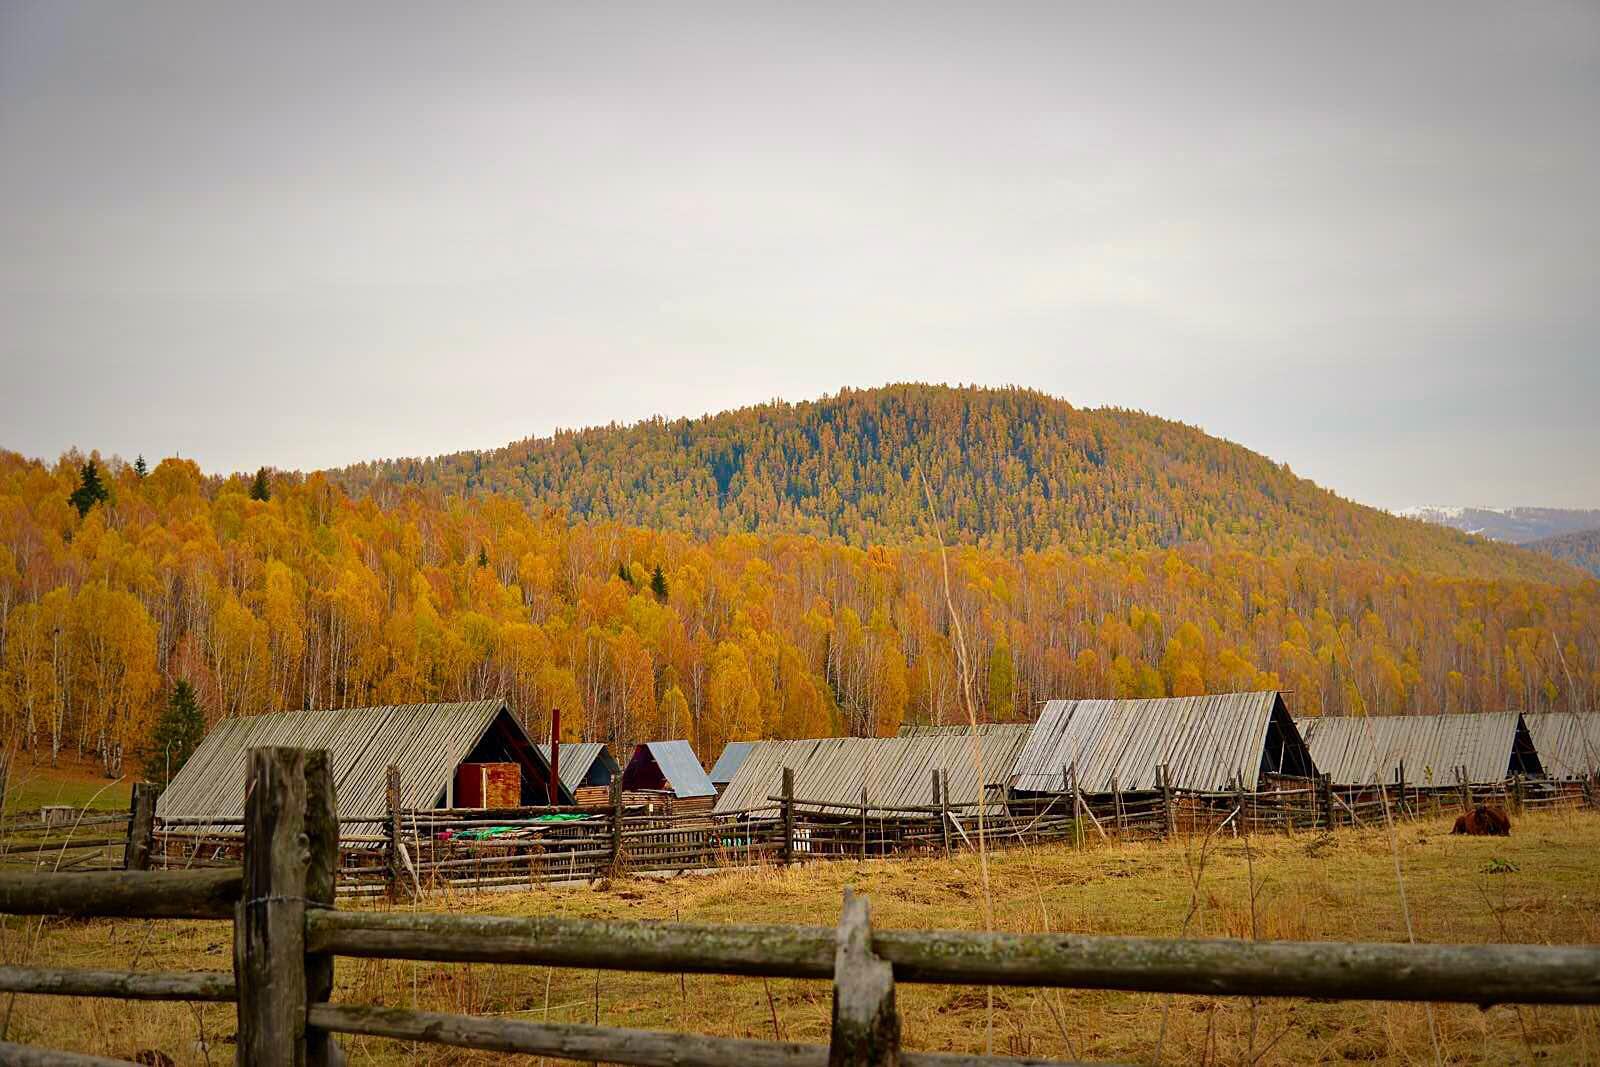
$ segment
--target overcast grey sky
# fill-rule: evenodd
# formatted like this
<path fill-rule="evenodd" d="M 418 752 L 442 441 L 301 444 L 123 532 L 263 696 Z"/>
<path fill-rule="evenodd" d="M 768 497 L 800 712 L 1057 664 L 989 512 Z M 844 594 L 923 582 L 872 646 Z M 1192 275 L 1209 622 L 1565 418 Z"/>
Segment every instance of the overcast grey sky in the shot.
<path fill-rule="evenodd" d="M 686 414 L 906 379 L 1029 385 L 1087 406 L 1117 404 L 1185 420 L 1266 453 L 1348 496 L 1385 507 L 1424 502 L 1600 506 L 1600 3 L 1574 2 L 1303 4 L 448 4 L 0 3 L 0 446 L 51 458 L 68 446 L 194 458 L 210 470 L 319 466 L 500 444 L 560 427 Z"/>

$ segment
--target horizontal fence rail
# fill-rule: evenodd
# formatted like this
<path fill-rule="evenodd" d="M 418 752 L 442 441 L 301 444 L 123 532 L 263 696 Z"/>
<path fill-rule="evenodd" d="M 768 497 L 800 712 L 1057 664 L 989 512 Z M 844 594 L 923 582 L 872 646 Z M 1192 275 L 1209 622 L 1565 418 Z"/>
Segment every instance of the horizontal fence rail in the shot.
<path fill-rule="evenodd" d="M 473 1049 L 558 1057 L 562 1059 L 625 1063 L 642 1067 L 680 1067 L 686 1063 L 711 1067 L 824 1067 L 830 1063 L 829 1046 L 574 1024 L 544 1024 L 385 1008 L 327 1004 L 314 1006 L 307 1017 L 310 1024 L 330 1031 L 442 1044 Z M 909 1067 L 1086 1067 L 1069 1061 L 900 1050 L 897 1063 Z"/>
<path fill-rule="evenodd" d="M 0 914 L 172 919 L 231 919 L 241 892 L 242 874 L 236 869 L 217 871 L 124 871 L 42 874 L 19 873 L 0 870 Z"/>
<path fill-rule="evenodd" d="M 223 972 L 128 972 L 8 966 L 0 966 L 0 992 L 160 1001 L 233 1002 L 237 996 L 233 974 Z"/>
<path fill-rule="evenodd" d="M 1155 993 L 1471 1003 L 1584 1004 L 1600 1002 L 1600 946 L 1468 945 L 1162 939 L 1044 934 L 880 930 L 872 932 L 871 951 L 892 965 L 897 982 L 1107 989 Z M 317 911 L 306 914 L 308 951 L 355 957 L 598 968 L 634 971 L 825 979 L 834 973 L 835 930 L 822 927 L 703 925 L 436 914 Z"/>

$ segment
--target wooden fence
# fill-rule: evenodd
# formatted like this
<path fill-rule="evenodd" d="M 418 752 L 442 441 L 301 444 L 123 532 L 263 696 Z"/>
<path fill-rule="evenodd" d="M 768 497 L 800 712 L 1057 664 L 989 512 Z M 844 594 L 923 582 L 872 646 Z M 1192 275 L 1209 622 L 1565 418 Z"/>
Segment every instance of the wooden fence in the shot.
<path fill-rule="evenodd" d="M 26 966 L 0 967 L 0 992 L 237 1003 L 238 1061 L 243 1066 L 338 1063 L 333 1034 L 360 1034 L 470 1048 L 639 1065 L 994 1065 L 1042 1062 L 903 1050 L 895 1001 L 896 982 L 1080 988 L 1234 996 L 1559 1004 L 1600 1004 L 1600 946 L 1428 945 L 1170 940 L 1062 935 L 873 930 L 867 899 L 846 893 L 838 928 L 661 924 L 338 909 L 334 902 L 341 843 L 325 752 L 278 748 L 252 750 L 240 870 L 37 873 L 0 870 L 0 913 L 233 921 L 233 973 L 98 971 Z M 337 957 L 512 964 L 833 980 L 833 1022 L 828 1046 L 627 1029 L 482 1018 L 331 1001 Z M 4 1062 L 106 1063 L 98 1058 L 0 1044 Z"/>
<path fill-rule="evenodd" d="M 529 807 L 500 810 L 404 810 L 395 806 L 384 816 L 340 820 L 341 850 L 336 879 L 341 895 L 416 895 L 439 887 L 493 889 L 592 879 L 619 872 L 669 872 L 814 860 L 950 854 L 977 844 L 979 804 L 949 802 L 940 773 L 933 772 L 933 805 L 897 807 L 795 796 L 791 775 L 766 808 L 730 813 L 661 813 L 656 805 L 628 803 L 615 789 L 605 808 Z M 1097 840 L 1138 840 L 1208 832 L 1290 833 L 1382 825 L 1385 817 L 1404 818 L 1436 814 L 1474 803 L 1497 802 L 1516 814 L 1528 808 L 1594 803 L 1588 783 L 1514 779 L 1491 787 L 1420 787 L 1397 782 L 1383 789 L 1334 787 L 1330 782 L 1272 778 L 1259 790 L 1189 791 L 1163 787 L 1153 791 L 994 797 L 983 806 L 985 843 L 992 848 Z M 156 866 L 190 869 L 239 863 L 244 827 L 203 820 L 175 820 L 148 827 L 149 845 L 128 848 L 149 851 Z"/>
<path fill-rule="evenodd" d="M 893 807 L 796 796 L 791 775 L 765 808 L 735 813 L 662 813 L 659 805 L 614 793 L 604 808 L 403 809 L 393 802 L 385 815 L 338 819 L 339 855 L 333 878 L 343 896 L 415 896 L 439 889 L 494 889 L 597 878 L 620 872 L 671 872 L 805 861 L 895 856 L 945 856 L 977 845 L 979 804 L 950 802 L 940 773 L 933 771 L 933 805 Z M 1210 832 L 1290 833 L 1382 825 L 1387 818 L 1430 816 L 1481 803 L 1497 803 L 1515 815 L 1527 809 L 1596 805 L 1593 783 L 1515 779 L 1491 785 L 1416 785 L 1398 781 L 1384 787 L 1337 787 L 1324 779 L 1267 779 L 1261 789 L 1202 792 L 1166 788 L 1164 772 L 1155 791 L 992 797 L 982 810 L 987 847 L 999 848 L 1094 840 L 1142 840 Z M 156 819 L 153 785 L 135 785 L 128 814 L 71 812 L 5 825 L 0 864 L 44 870 L 238 869 L 246 846 L 244 819 Z"/>
<path fill-rule="evenodd" d="M 511 809 L 402 810 L 395 801 L 384 816 L 339 819 L 335 885 L 342 896 L 413 896 L 444 888 L 483 890 L 586 880 L 624 872 L 669 872 L 817 860 L 944 854 L 976 847 L 979 804 L 950 803 L 941 772 L 933 772 L 933 805 L 894 807 L 795 796 L 792 775 L 765 808 L 733 813 L 663 812 L 659 804 L 613 791 L 605 807 L 526 807 Z M 1559 806 L 1595 806 L 1594 783 L 1515 778 L 1491 785 L 1441 785 L 1419 785 L 1398 781 L 1386 787 L 1337 787 L 1327 780 L 1266 779 L 1260 789 L 1198 792 L 1167 787 L 1164 769 L 1156 791 L 994 796 L 983 807 L 985 843 L 992 849 L 1049 843 L 1148 839 L 1209 832 L 1288 833 L 1383 825 L 1385 820 L 1435 815 L 1480 803 L 1496 803 L 1513 813 Z M 240 866 L 246 839 L 244 819 L 155 818 L 155 786 L 135 786 L 128 813 L 70 812 L 4 827 L 0 864 L 56 871 L 107 869 L 226 869 Z"/>

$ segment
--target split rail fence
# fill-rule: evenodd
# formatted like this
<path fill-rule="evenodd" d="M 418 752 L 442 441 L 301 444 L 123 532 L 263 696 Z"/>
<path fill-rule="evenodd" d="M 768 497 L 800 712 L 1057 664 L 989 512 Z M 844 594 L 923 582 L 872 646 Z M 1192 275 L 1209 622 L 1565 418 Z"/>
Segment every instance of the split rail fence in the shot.
<path fill-rule="evenodd" d="M 634 923 L 343 909 L 334 905 L 340 835 L 325 752 L 269 747 L 251 751 L 241 869 L 57 873 L 0 871 L 0 914 L 232 921 L 233 972 L 114 972 L 27 966 L 0 966 L 0 993 L 236 1003 L 238 1062 L 244 1066 L 341 1063 L 334 1034 L 354 1034 L 486 1050 L 639 1065 L 995 1065 L 1046 1061 L 903 1050 L 895 996 L 896 982 L 1077 988 L 1232 996 L 1580 1005 L 1600 1004 L 1600 946 L 1435 945 L 1175 940 L 1064 935 L 874 930 L 867 899 L 846 892 L 838 928 Z M 334 1001 L 335 960 L 342 957 L 833 980 L 833 1016 L 827 1046 L 572 1024 L 536 1023 Z M 115 1060 L 0 1043 L 0 1060 L 9 1063 L 104 1064 Z"/>

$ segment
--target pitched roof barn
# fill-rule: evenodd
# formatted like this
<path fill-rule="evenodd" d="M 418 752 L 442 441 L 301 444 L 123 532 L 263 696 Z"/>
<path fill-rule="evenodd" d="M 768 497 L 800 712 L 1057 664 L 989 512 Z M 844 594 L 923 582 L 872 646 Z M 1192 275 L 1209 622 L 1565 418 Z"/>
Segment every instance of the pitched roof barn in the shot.
<path fill-rule="evenodd" d="M 1079 788 L 1090 793 L 1111 792 L 1113 777 L 1122 791 L 1156 790 L 1158 765 L 1167 764 L 1174 788 L 1219 792 L 1239 781 L 1246 790 L 1257 789 L 1262 772 L 1308 777 L 1314 773 L 1311 759 L 1279 692 L 1267 691 L 1178 698 L 1053 700 L 1047 703 L 1016 762 L 1011 786 L 1021 792 L 1056 792 L 1066 788 L 1067 768 L 1075 768 Z"/>
<path fill-rule="evenodd" d="M 647 742 L 637 745 L 623 773 L 623 789 L 628 790 L 667 790 L 678 800 L 715 796 L 716 791 L 687 740 Z"/>
<path fill-rule="evenodd" d="M 1523 715 L 1545 774 L 1555 780 L 1577 780 L 1600 771 L 1600 713 L 1536 713 Z"/>
<path fill-rule="evenodd" d="M 707 775 L 719 793 L 729 784 L 738 768 L 758 743 L 753 741 L 731 741 L 726 744 L 722 752 Z"/>
<path fill-rule="evenodd" d="M 578 788 L 588 786 L 608 786 L 613 778 L 620 770 L 620 766 L 605 743 L 599 742 L 582 743 L 564 743 L 560 745 L 558 773 L 563 787 L 574 794 Z M 547 765 L 551 756 L 549 744 L 540 744 L 538 748 Z"/>
<path fill-rule="evenodd" d="M 922 729 L 891 738 L 842 737 L 804 740 L 774 740 L 755 743 L 718 799 L 717 813 L 766 809 L 776 806 L 767 797 L 779 795 L 784 767 L 794 770 L 796 798 L 807 801 L 860 805 L 865 787 L 869 804 L 890 808 L 924 806 L 934 803 L 931 772 L 938 769 L 946 777 L 951 804 L 976 803 L 980 798 L 970 727 Z M 1004 788 L 1029 728 L 1026 724 L 986 724 L 978 726 L 977 739 L 989 795 Z"/>
<path fill-rule="evenodd" d="M 543 803 L 547 795 L 548 765 L 503 700 L 290 712 L 224 719 L 213 727 L 157 800 L 157 816 L 232 819 L 243 817 L 248 751 L 255 747 L 286 746 L 328 750 L 338 813 L 343 818 L 383 816 L 386 812 L 386 775 L 391 763 L 400 769 L 400 806 L 415 809 L 442 806 L 451 792 L 457 767 L 463 763 L 519 763 L 523 803 Z"/>
<path fill-rule="evenodd" d="M 1456 768 L 1465 767 L 1469 784 L 1496 784 L 1517 773 L 1536 775 L 1542 773 L 1539 755 L 1522 715 L 1517 712 L 1489 713 L 1380 716 L 1307 717 L 1297 721 L 1319 771 L 1329 774 L 1334 784 L 1352 786 L 1394 783 L 1403 760 L 1406 783 L 1423 786 L 1450 786 L 1457 783 Z"/>

